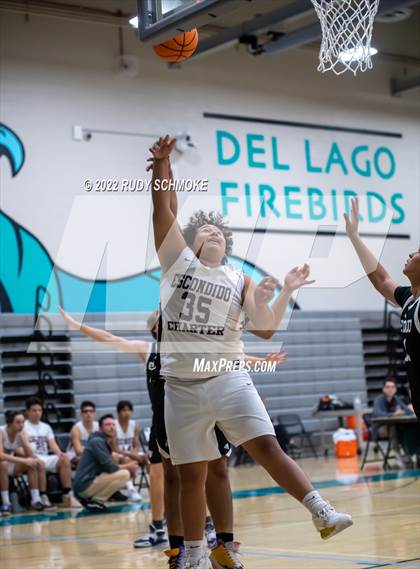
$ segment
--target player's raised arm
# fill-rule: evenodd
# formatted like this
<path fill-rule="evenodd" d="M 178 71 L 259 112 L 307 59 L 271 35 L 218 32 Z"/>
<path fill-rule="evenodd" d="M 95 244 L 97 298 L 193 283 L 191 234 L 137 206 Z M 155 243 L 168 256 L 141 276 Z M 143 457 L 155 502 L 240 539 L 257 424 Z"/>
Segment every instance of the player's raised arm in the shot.
<path fill-rule="evenodd" d="M 394 295 L 397 284 L 390 276 L 385 269 L 379 262 L 373 254 L 363 242 L 360 237 L 358 228 L 359 222 L 359 203 L 357 198 L 352 199 L 352 206 L 350 216 L 345 213 L 344 216 L 346 224 L 346 232 L 354 248 L 370 281 L 377 290 L 387 299 L 394 304 L 396 303 Z"/>
<path fill-rule="evenodd" d="M 243 294 L 243 307 L 246 314 L 252 322 L 256 330 L 272 330 L 274 327 L 274 313 L 268 303 L 271 299 L 278 283 L 278 281 L 272 277 L 265 277 L 258 285 L 251 279 L 247 275 L 243 278 L 245 279 Z"/>
<path fill-rule="evenodd" d="M 266 339 L 270 339 L 278 329 L 285 314 L 294 291 L 306 285 L 313 284 L 315 280 L 309 280 L 310 270 L 309 265 L 305 264 L 301 267 L 295 267 L 288 272 L 285 278 L 282 289 L 274 303 L 269 307 L 272 313 L 271 326 L 260 328 L 258 323 L 251 316 L 251 321 L 248 328 L 251 332 L 260 337 Z M 272 287 L 272 283 L 275 282 L 271 295 L 267 302 L 269 301 L 275 288 L 277 281 L 271 277 L 266 277 L 258 286 L 266 287 L 265 283 L 266 279 L 272 279 L 269 286 Z"/>
<path fill-rule="evenodd" d="M 176 203 L 171 195 L 174 191 L 170 186 L 171 179 L 170 154 L 175 144 L 175 139 L 171 139 L 167 136 L 164 138 L 160 138 L 153 146 L 150 150 L 153 157 L 152 194 L 153 206 L 153 221 L 155 244 L 156 250 L 163 270 L 168 269 L 186 246 L 185 242 L 175 216 L 177 210 Z"/>
<path fill-rule="evenodd" d="M 171 191 L 170 194 L 170 208 L 175 218 L 177 217 L 177 211 L 178 207 L 177 200 L 177 195 L 176 191 Z M 147 159 L 148 164 L 145 171 L 149 171 L 153 170 L 154 160 L 153 154 L 151 157 Z M 170 162 L 169 160 L 169 179 L 172 183 L 173 179 L 173 174 Z M 153 146 L 150 150 L 152 153 L 152 151 Z"/>
<path fill-rule="evenodd" d="M 108 347 L 108 348 L 125 352 L 138 354 L 143 360 L 146 360 L 149 348 L 149 342 L 138 340 L 130 340 L 116 336 L 107 331 L 92 327 L 84 324 L 77 321 L 67 313 L 60 307 L 58 307 L 63 318 L 69 326 L 70 329 L 76 330 L 96 341 L 102 343 Z"/>
<path fill-rule="evenodd" d="M 262 361 L 271 362 L 275 362 L 277 366 L 277 364 L 281 364 L 287 361 L 287 352 L 282 350 L 277 352 L 271 352 L 262 357 L 245 354 L 244 357 L 245 362 L 250 363 L 254 367 L 257 362 L 264 362 Z"/>

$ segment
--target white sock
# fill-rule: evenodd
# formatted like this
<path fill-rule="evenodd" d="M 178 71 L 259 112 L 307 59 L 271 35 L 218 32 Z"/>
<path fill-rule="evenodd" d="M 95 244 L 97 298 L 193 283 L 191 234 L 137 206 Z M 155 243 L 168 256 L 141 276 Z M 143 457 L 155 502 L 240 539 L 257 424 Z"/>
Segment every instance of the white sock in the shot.
<path fill-rule="evenodd" d="M 36 503 L 40 501 L 40 494 L 38 489 L 31 489 L 31 499 L 32 503 Z"/>
<path fill-rule="evenodd" d="M 204 541 L 201 540 L 197 541 L 186 541 L 184 542 L 187 555 L 190 561 L 197 561 L 202 557 L 203 551 L 203 542 Z"/>
<path fill-rule="evenodd" d="M 8 506 L 12 505 L 10 503 L 9 492 L 7 491 L 1 491 L 1 497 L 3 505 Z"/>
<path fill-rule="evenodd" d="M 302 503 L 311 513 L 311 514 L 315 515 L 321 510 L 329 504 L 321 497 L 321 495 L 315 490 L 308 493 L 303 499 Z"/>
<path fill-rule="evenodd" d="M 133 491 L 135 489 L 134 486 L 134 485 L 132 480 L 130 480 L 126 483 L 126 487 L 129 492 Z"/>

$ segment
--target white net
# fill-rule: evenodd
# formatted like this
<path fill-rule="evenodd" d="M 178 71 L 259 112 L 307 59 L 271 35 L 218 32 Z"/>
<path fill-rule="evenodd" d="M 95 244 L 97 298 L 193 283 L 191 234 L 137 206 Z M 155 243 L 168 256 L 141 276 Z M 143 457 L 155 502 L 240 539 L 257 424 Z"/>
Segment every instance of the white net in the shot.
<path fill-rule="evenodd" d="M 355 75 L 358 71 L 365 71 L 372 68 L 372 56 L 375 52 L 371 46 L 372 35 L 374 18 L 378 10 L 379 0 L 311 0 L 321 23 L 322 37 L 318 70 L 324 72 L 332 70 L 337 75 L 351 70 Z"/>

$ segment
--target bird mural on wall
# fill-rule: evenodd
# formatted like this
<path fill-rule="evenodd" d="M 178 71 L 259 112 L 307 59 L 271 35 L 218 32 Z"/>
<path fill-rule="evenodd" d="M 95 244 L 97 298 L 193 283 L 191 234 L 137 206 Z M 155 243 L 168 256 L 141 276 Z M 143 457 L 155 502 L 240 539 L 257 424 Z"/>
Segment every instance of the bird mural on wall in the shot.
<path fill-rule="evenodd" d="M 43 303 L 47 286 L 50 301 L 49 305 L 56 305 L 61 299 L 59 284 L 53 262 L 46 250 L 38 239 L 13 219 L 0 209 L 0 312 L 34 313 L 37 300 Z M 4 124 L 0 124 L 0 159 L 5 157 L 9 163 L 13 179 L 17 176 L 25 164 L 25 150 L 22 141 L 14 131 Z"/>

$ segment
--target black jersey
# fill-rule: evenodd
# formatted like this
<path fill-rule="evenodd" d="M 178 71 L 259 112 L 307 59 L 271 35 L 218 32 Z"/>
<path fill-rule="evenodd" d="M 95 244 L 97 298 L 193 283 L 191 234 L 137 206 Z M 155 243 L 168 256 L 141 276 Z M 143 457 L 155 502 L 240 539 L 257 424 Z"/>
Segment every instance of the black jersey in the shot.
<path fill-rule="evenodd" d="M 146 364 L 147 383 L 149 392 L 150 395 L 150 384 L 154 382 L 159 380 L 160 376 L 160 367 L 161 369 L 160 360 L 160 355 L 158 351 L 158 346 L 157 342 L 152 342 L 150 352 Z"/>
<path fill-rule="evenodd" d="M 150 352 L 146 364 L 146 381 L 152 409 L 152 422 L 149 443 L 149 459 L 152 464 L 156 464 L 162 462 L 159 446 L 166 448 L 167 444 L 166 432 L 164 422 L 164 381 L 160 374 L 160 356 L 157 342 L 153 342 L 150 348 Z"/>
<path fill-rule="evenodd" d="M 406 361 L 408 368 L 408 375 L 410 383 L 412 399 L 417 416 L 419 416 L 420 408 L 420 297 L 414 299 L 410 287 L 401 286 L 396 288 L 394 295 L 396 301 L 402 309 L 401 316 L 401 331 L 406 357 Z"/>

